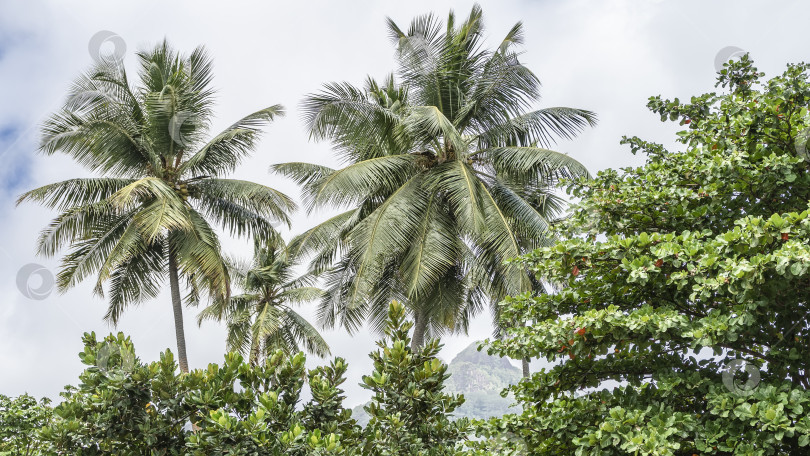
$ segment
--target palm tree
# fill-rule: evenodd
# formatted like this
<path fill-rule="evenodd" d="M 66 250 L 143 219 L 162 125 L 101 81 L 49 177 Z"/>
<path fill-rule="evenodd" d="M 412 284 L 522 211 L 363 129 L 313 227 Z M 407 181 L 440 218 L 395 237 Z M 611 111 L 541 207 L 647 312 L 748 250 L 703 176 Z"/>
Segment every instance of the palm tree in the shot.
<path fill-rule="evenodd" d="M 188 287 L 187 303 L 196 303 L 204 293 L 217 299 L 229 296 L 229 276 L 221 255 L 219 240 L 210 220 L 234 235 L 271 236 L 274 222 L 289 223 L 287 213 L 296 207 L 289 197 L 271 188 L 247 181 L 222 178 L 256 147 L 261 127 L 284 112 L 278 104 L 246 116 L 211 138 L 207 137 L 212 114 L 212 63 L 202 46 L 187 56 L 178 54 L 164 41 L 152 50 L 137 54 L 140 65 L 139 86 L 132 86 L 122 63 L 104 60 L 75 82 L 62 109 L 44 123 L 40 151 L 46 155 L 63 152 L 101 177 L 78 178 L 47 185 L 23 194 L 17 202 L 33 201 L 62 212 L 40 234 L 37 253 L 51 257 L 68 245 L 71 250 L 63 257 L 57 279 L 58 288 L 63 291 L 92 275 L 96 275 L 95 293 L 108 297 L 109 304 L 105 319 L 116 325 L 125 308 L 156 297 L 167 273 L 170 284 L 180 368 L 188 373 L 179 280 L 184 279 Z"/>
<path fill-rule="evenodd" d="M 391 75 L 380 83 L 370 78 L 362 89 L 346 82 L 326 84 L 321 92 L 309 96 L 304 104 L 309 132 L 314 139 L 331 141 L 347 166 L 337 169 L 306 163 L 276 164 L 273 169 L 302 185 L 307 210 L 338 206 L 346 210 L 297 237 L 291 244 L 297 255 L 313 255 L 311 270 L 325 276 L 328 292 L 319 309 L 319 319 L 324 326 L 340 325 L 352 332 L 368 321 L 376 331 L 382 327 L 388 303 L 393 298 L 407 302 L 415 318 L 414 348 L 423 345 L 426 333 L 437 335 L 444 331 L 466 331 L 470 317 L 489 306 L 497 318 L 497 302 L 507 295 L 532 290 L 531 275 L 518 264 L 504 261 L 551 241 L 547 230 L 550 219 L 563 211 L 564 201 L 555 190 L 562 178 L 588 177 L 587 169 L 569 156 L 548 149 L 555 138 L 570 138 L 597 119 L 590 111 L 563 107 L 529 110 L 539 97 L 539 79 L 519 62 L 516 46 L 522 42 L 522 25 L 516 23 L 496 50 L 482 49 L 482 10 L 477 5 L 460 25 L 451 11 L 446 26 L 429 14 L 414 20 L 406 33 L 389 18 L 388 29 L 397 49 L 398 77 Z"/>
<path fill-rule="evenodd" d="M 323 291 L 313 285 L 315 278 L 307 274 L 296 278 L 293 269 L 296 265 L 280 235 L 266 242 L 256 241 L 254 247 L 254 256 L 250 264 L 240 264 L 234 260 L 229 261 L 229 270 L 244 293 L 230 298 L 216 300 L 199 314 L 198 322 L 208 319 L 225 320 L 227 324 L 227 346 L 229 351 L 238 351 L 249 355 L 250 362 L 255 365 L 278 349 L 289 355 L 299 352 L 301 345 L 309 352 L 322 357 L 329 354 L 329 347 L 318 331 L 288 304 L 314 301 L 322 297 Z"/>

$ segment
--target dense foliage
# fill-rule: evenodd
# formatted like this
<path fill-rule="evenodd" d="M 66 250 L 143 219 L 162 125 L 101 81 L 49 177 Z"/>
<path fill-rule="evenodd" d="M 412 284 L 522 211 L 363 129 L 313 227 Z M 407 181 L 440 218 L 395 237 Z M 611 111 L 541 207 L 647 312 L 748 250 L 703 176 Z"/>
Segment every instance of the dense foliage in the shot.
<path fill-rule="evenodd" d="M 370 78 L 363 88 L 346 82 L 326 84 L 322 92 L 310 95 L 303 104 L 311 136 L 332 142 L 345 167 L 336 170 L 318 164 L 288 163 L 275 166 L 275 171 L 294 178 L 303 188 L 304 200 L 309 209 L 338 208 L 346 210 L 306 232 L 292 242 L 298 252 L 314 255 L 312 271 L 324 274 L 328 292 L 320 308 L 320 320 L 327 325 L 340 325 L 354 332 L 365 322 L 381 330 L 389 300 L 400 299 L 412 310 L 415 321 L 413 344 L 422 346 L 426 334 L 435 336 L 446 331 L 466 331 L 469 319 L 508 295 L 530 290 L 534 284 L 524 267 L 504 261 L 548 243 L 548 224 L 565 206 L 555 188 L 561 177 L 588 176 L 585 167 L 567 155 L 547 149 L 556 138 L 570 138 L 596 121 L 590 111 L 563 107 L 535 109 L 540 96 L 540 81 L 520 60 L 523 26 L 517 22 L 493 50 L 486 48 L 482 10 L 476 4 L 466 18 L 449 14 L 445 24 L 433 14 L 415 18 L 406 30 L 388 20 L 389 35 L 396 48 L 397 71 L 381 82 Z"/>
<path fill-rule="evenodd" d="M 374 365 L 373 374 L 363 377 L 363 385 L 374 393 L 370 403 L 364 410 L 371 416 L 365 431 L 368 437 L 363 454 L 385 456 L 407 456 L 414 455 L 447 456 L 456 454 L 456 448 L 464 441 L 471 430 L 468 420 L 464 419 L 450 421 L 450 415 L 465 402 L 463 396 L 444 393 L 445 382 L 449 377 L 446 366 L 436 357 L 441 347 L 437 339 L 433 339 L 422 348 L 412 351 L 408 333 L 414 324 L 405 321 L 405 310 L 403 306 L 391 307 L 385 331 L 386 338 L 377 343 L 381 349 L 371 355 Z"/>
<path fill-rule="evenodd" d="M 156 297 L 168 276 L 175 319 L 178 359 L 168 350 L 150 364 L 138 360 L 132 341 L 121 333 L 101 339 L 85 333 L 79 385 L 66 387 L 57 406 L 30 396 L 0 397 L 0 456 L 33 455 L 435 456 L 490 455 L 801 455 L 810 453 L 810 91 L 807 64 L 790 65 L 782 75 L 766 81 L 747 56 L 726 65 L 718 76 L 719 92 L 692 97 L 688 103 L 653 96 L 647 106 L 664 121 L 679 121 L 681 152 L 631 136 L 622 142 L 648 158 L 643 167 L 601 171 L 594 181 L 581 163 L 548 148 L 556 138 L 569 138 L 596 121 L 593 112 L 568 108 L 535 109 L 540 80 L 519 61 L 522 25 L 516 24 L 494 50 L 484 48 L 481 7 L 474 6 L 467 18 L 422 16 L 405 31 L 389 20 L 388 29 L 397 50 L 398 71 L 379 82 L 370 78 L 363 88 L 337 82 L 308 97 L 303 108 L 311 136 L 332 142 L 345 167 L 338 169 L 307 163 L 284 163 L 272 168 L 300 184 L 309 210 L 338 207 L 345 210 L 285 244 L 275 229 L 296 206 L 288 197 L 264 185 L 224 178 L 256 147 L 263 126 L 283 113 L 280 105 L 261 109 L 209 138 L 212 117 L 211 62 L 202 47 L 184 56 L 164 42 L 138 56 L 138 82 L 132 84 L 121 62 L 104 60 L 76 81 L 61 109 L 44 123 L 41 153 L 66 153 L 99 177 L 70 179 L 30 191 L 19 197 L 61 211 L 39 237 L 38 253 L 51 256 L 67 248 L 57 280 L 61 291 L 95 275 L 95 292 L 108 298 L 107 320 L 115 324 L 128 307 Z M 486 344 L 490 353 L 518 360 L 545 358 L 548 367 L 502 392 L 502 400 L 516 399 L 520 411 L 482 422 L 464 418 L 461 376 L 481 408 L 504 409 L 488 394 L 519 375 L 508 360 L 479 362 L 472 353 L 454 371 L 437 359 L 441 343 L 426 338 L 447 331 L 465 331 L 472 316 L 503 298 L 493 309 L 499 338 Z M 384 335 L 372 357 L 374 369 L 360 384 L 372 393 L 362 427 L 343 404 L 347 363 L 341 358 L 309 371 L 301 348 L 324 357 L 330 351 L 322 336 L 290 305 L 320 299 L 320 323 L 356 330 L 366 324 Z M 189 372 L 184 339 L 181 280 L 190 305 L 211 298 L 201 316 L 227 322 L 229 351 L 223 362 Z M 249 265 L 229 260 L 221 250 L 216 225 L 233 235 L 253 237 L 255 255 Z M 549 228 L 566 206 L 557 186 L 565 180 L 578 205 L 569 219 Z M 312 260 L 301 276 L 295 269 L 303 258 Z"/>
<path fill-rule="evenodd" d="M 98 340 L 94 334 L 86 334 L 81 359 L 88 367 L 81 375 L 78 387 L 67 387 L 61 403 L 52 410 L 26 395 L 13 400 L 0 396 L 0 451 L 7 449 L 17 456 L 30 447 L 34 455 L 230 455 L 259 456 L 263 455 L 440 456 L 460 454 L 471 429 L 467 420 L 451 421 L 452 411 L 463 403 L 463 397 L 443 393 L 447 366 L 435 358 L 441 346 L 434 340 L 417 352 L 411 351 L 408 332 L 413 325 L 405 321 L 405 307 L 392 303 L 380 349 L 371 354 L 375 368 L 362 384 L 375 394 L 365 411 L 372 417 L 365 428 L 359 427 L 343 404 L 342 382 L 348 365 L 339 357 L 327 365 L 306 371 L 304 354 L 288 356 L 280 349 L 259 364 L 247 363 L 238 352 L 226 355 L 223 363 L 181 374 L 170 351 L 165 352 L 156 363 L 141 363 L 129 338 L 121 334 Z M 306 403 L 301 400 L 306 382 L 311 398 Z"/>
<path fill-rule="evenodd" d="M 0 456 L 27 456 L 40 454 L 43 448 L 43 444 L 36 436 L 37 430 L 51 423 L 52 411 L 49 405 L 50 401 L 46 399 L 38 401 L 32 396 L 26 394 L 15 398 L 0 395 Z"/>
<path fill-rule="evenodd" d="M 798 455 L 810 452 L 810 327 L 807 322 L 810 311 L 810 180 L 806 128 L 810 127 L 808 65 L 791 65 L 782 75 L 766 81 L 747 57 L 724 68 L 717 80 L 723 92 L 693 97 L 689 103 L 652 97 L 648 106 L 664 120 L 675 120 L 688 128 L 677 135 L 685 150 L 675 153 L 635 137 L 623 140 L 635 151 L 647 153 L 647 163 L 640 168 L 602 171 L 594 181 L 574 184 L 572 193 L 582 201 L 563 231 L 571 239 L 525 256 L 522 261 L 542 279 L 565 286 L 557 294 L 540 296 L 522 295 L 505 301 L 504 318 L 527 322 L 526 328 L 512 328 L 505 340 L 493 342 L 489 350 L 514 357 L 541 357 L 554 364 L 513 389 L 525 412 L 492 423 L 517 435 L 528 454 L 631 455 Z"/>

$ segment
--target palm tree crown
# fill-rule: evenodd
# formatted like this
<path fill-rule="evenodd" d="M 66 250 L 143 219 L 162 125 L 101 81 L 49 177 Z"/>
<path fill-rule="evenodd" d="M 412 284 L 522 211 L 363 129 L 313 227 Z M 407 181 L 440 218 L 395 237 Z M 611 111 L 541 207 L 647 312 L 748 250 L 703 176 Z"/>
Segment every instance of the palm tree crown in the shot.
<path fill-rule="evenodd" d="M 297 253 L 313 255 L 312 270 L 325 275 L 329 288 L 318 315 L 325 325 L 341 324 L 352 331 L 369 319 L 376 330 L 382 327 L 389 299 L 407 301 L 416 318 L 414 345 L 421 345 L 425 331 L 465 330 L 469 317 L 508 294 L 517 294 L 532 288 L 530 276 L 520 265 L 504 262 L 549 241 L 547 230 L 549 220 L 563 209 L 564 202 L 555 190 L 561 179 L 589 176 L 584 166 L 568 156 L 548 149 L 555 138 L 569 138 L 597 120 L 592 112 L 569 108 L 530 109 L 539 97 L 540 80 L 520 62 L 515 47 L 523 42 L 522 25 L 516 23 L 495 51 L 482 48 L 482 11 L 477 5 L 460 24 L 452 12 L 444 25 L 431 15 L 416 18 L 405 32 L 389 19 L 390 36 L 397 47 L 398 72 L 379 82 L 370 78 L 362 89 L 346 82 L 327 84 L 320 93 L 309 96 L 304 105 L 308 127 L 313 138 L 330 140 L 347 165 L 339 170 L 306 163 L 282 163 L 273 169 L 296 180 L 303 188 L 304 200 L 309 211 L 336 205 L 347 209 L 298 237 L 292 244 Z"/>
<path fill-rule="evenodd" d="M 240 351 L 249 355 L 250 362 L 256 364 L 279 349 L 290 355 L 300 352 L 300 347 L 321 357 L 329 354 L 329 347 L 318 331 L 289 305 L 313 301 L 322 298 L 323 290 L 313 286 L 315 278 L 310 275 L 296 277 L 293 270 L 295 265 L 284 242 L 278 235 L 266 242 L 255 241 L 254 256 L 250 264 L 240 264 L 236 261 L 229 261 L 229 271 L 244 293 L 225 299 L 216 300 L 200 314 L 199 321 L 206 319 L 226 320 L 228 333 L 227 344 L 229 351 Z"/>
<path fill-rule="evenodd" d="M 199 47 L 186 57 L 177 53 L 165 41 L 150 51 L 137 54 L 140 65 L 139 84 L 133 87 L 121 62 L 103 61 L 75 82 L 62 109 L 45 122 L 40 150 L 46 154 L 65 153 L 101 177 L 69 179 L 24 193 L 17 202 L 34 201 L 61 212 L 39 236 L 38 253 L 51 256 L 69 245 L 70 250 L 63 258 L 57 282 L 62 291 L 96 274 L 96 293 L 109 297 L 106 318 L 115 324 L 128 306 L 156 297 L 167 271 L 170 280 L 181 370 L 187 371 L 187 365 L 178 279 L 184 278 L 188 286 L 187 302 L 196 302 L 203 293 L 222 298 L 229 296 L 229 276 L 220 252 L 220 243 L 210 220 L 232 234 L 267 237 L 274 232 L 273 222 L 288 222 L 287 212 L 296 207 L 288 197 L 264 185 L 221 177 L 230 172 L 256 147 L 261 127 L 283 112 L 277 104 L 247 116 L 208 139 L 214 91 L 210 88 L 212 64 L 204 49 Z"/>

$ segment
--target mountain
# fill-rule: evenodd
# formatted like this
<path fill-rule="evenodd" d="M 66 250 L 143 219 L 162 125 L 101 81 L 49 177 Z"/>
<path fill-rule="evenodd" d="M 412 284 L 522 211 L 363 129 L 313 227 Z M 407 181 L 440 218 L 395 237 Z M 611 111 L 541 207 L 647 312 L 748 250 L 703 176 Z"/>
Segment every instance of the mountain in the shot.
<path fill-rule="evenodd" d="M 509 413 L 516 413 L 520 410 L 509 406 L 513 403 L 511 396 L 505 398 L 500 396 L 500 392 L 509 385 L 517 383 L 521 378 L 522 374 L 520 369 L 512 365 L 508 359 L 495 357 L 477 350 L 479 343 L 474 342 L 458 354 L 448 365 L 448 372 L 451 376 L 446 382 L 446 391 L 450 393 L 463 394 L 465 398 L 465 403 L 453 413 L 456 418 L 465 417 L 469 418 L 484 419 Z M 364 404 L 353 408 L 352 414 L 359 424 L 365 426 L 369 418 L 364 409 Z"/>

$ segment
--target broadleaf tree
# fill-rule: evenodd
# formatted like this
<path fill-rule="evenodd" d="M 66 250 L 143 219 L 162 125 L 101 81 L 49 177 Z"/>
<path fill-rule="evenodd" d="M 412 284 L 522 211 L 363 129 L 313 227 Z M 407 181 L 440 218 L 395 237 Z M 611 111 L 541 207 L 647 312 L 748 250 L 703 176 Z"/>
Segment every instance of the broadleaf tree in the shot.
<path fill-rule="evenodd" d="M 39 429 L 50 424 L 53 414 L 49 399 L 38 400 L 27 393 L 13 398 L 0 394 L 0 456 L 37 456 L 45 453 L 47 445 L 37 436 Z"/>
<path fill-rule="evenodd" d="M 260 363 L 249 363 L 237 352 L 226 354 L 222 365 L 212 364 L 185 374 L 179 372 L 173 354 L 167 349 L 156 362 L 144 363 L 136 355 L 132 341 L 121 333 L 99 340 L 94 333 L 84 335 L 84 349 L 79 355 L 86 368 L 80 375 L 78 387 L 67 386 L 60 403 L 52 411 L 45 409 L 47 419 L 27 420 L 6 419 L 0 407 L 0 436 L 25 429 L 44 452 L 35 454 L 154 456 L 180 455 L 287 456 L 462 456 L 468 453 L 472 428 L 467 419 L 453 420 L 453 411 L 464 402 L 462 396 L 444 392 L 448 367 L 435 357 L 442 345 L 434 340 L 418 351 L 411 351 L 409 333 L 413 324 L 405 321 L 406 311 L 403 305 L 392 302 L 386 322 L 386 337 L 379 345 L 380 349 L 371 354 L 375 370 L 361 384 L 373 394 L 368 410 L 372 421 L 362 429 L 344 406 L 345 394 L 342 387 L 349 364 L 339 357 L 327 364 L 307 371 L 304 353 L 289 355 L 278 349 Z M 310 400 L 301 400 L 308 386 Z M 0 406 L 6 401 L 0 396 Z"/>
<path fill-rule="evenodd" d="M 726 66 L 718 76 L 718 91 L 693 97 L 688 102 L 652 97 L 647 106 L 665 121 L 676 121 L 686 129 L 677 133 L 683 150 L 673 151 L 635 137 L 622 140 L 634 151 L 647 155 L 645 166 L 600 172 L 596 180 L 573 183 L 572 194 L 581 199 L 571 219 L 559 230 L 568 240 L 526 255 L 519 261 L 545 280 L 566 285 L 554 294 L 538 296 L 527 293 L 504 300 L 503 318 L 523 320 L 527 326 L 510 327 L 506 338 L 491 343 L 489 351 L 516 358 L 541 356 L 552 365 L 512 388 L 524 412 L 492 421 L 493 431 L 510 433 L 531 455 L 803 455 L 810 451 L 810 324 L 810 206 L 810 165 L 807 140 L 810 123 L 810 86 L 806 64 L 789 65 L 784 73 L 766 81 L 747 56 Z"/>

